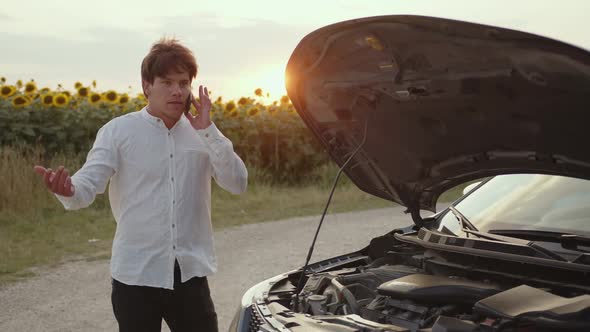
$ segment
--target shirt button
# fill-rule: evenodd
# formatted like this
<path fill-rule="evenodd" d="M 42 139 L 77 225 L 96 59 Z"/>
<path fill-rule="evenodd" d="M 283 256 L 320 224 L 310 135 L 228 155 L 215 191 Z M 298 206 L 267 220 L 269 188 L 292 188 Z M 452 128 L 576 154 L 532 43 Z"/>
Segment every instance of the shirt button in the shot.
<path fill-rule="evenodd" d="M 209 134 L 207 133 L 206 132 L 205 137 L 209 137 Z"/>
<path fill-rule="evenodd" d="M 157 118 L 157 122 L 160 122 L 162 120 L 158 119 Z"/>
<path fill-rule="evenodd" d="M 170 133 L 168 133 L 168 136 L 170 136 Z"/>
<path fill-rule="evenodd" d="M 174 157 L 173 156 L 173 154 L 170 154 L 170 158 Z"/>
<path fill-rule="evenodd" d="M 172 224 L 172 228 L 175 228 L 175 224 Z"/>
<path fill-rule="evenodd" d="M 173 176 L 171 179 L 172 183 L 174 180 Z"/>
<path fill-rule="evenodd" d="M 175 200 L 173 200 L 173 204 L 175 204 Z"/>
<path fill-rule="evenodd" d="M 176 248 L 176 246 L 174 244 L 173 247 L 174 251 Z"/>

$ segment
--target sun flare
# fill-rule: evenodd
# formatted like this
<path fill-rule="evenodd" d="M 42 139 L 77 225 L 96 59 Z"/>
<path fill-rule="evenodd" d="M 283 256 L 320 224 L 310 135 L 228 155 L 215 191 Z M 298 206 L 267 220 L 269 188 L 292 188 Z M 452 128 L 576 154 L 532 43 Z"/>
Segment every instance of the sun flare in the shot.
<path fill-rule="evenodd" d="M 244 80 L 244 84 L 250 88 L 252 95 L 256 88 L 262 88 L 262 96 L 266 97 L 268 93 L 270 99 L 280 99 L 282 96 L 287 94 L 285 87 L 285 66 L 277 64 L 270 66 L 266 66 L 254 72 L 253 75 Z"/>

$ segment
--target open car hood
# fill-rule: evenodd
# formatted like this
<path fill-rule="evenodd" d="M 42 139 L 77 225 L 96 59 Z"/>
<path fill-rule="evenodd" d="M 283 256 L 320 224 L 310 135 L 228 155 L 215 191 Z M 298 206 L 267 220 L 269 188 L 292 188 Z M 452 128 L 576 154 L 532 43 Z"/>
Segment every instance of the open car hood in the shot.
<path fill-rule="evenodd" d="M 590 148 L 587 130 L 590 125 L 590 54 L 585 50 L 550 39 L 521 32 L 482 25 L 437 18 L 414 16 L 380 16 L 342 22 L 316 30 L 304 38 L 293 52 L 286 69 L 288 95 L 302 119 L 340 167 L 364 140 L 363 145 L 344 171 L 359 188 L 369 193 L 405 205 L 419 221 L 419 209 L 435 211 L 435 202 L 442 192 L 467 181 L 493 175 L 511 173 L 541 173 L 590 178 Z"/>

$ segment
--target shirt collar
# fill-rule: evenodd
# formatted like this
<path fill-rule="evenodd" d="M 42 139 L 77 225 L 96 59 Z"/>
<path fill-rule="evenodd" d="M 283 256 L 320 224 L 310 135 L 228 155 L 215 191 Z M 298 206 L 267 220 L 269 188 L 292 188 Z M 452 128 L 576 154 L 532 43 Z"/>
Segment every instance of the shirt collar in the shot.
<path fill-rule="evenodd" d="M 164 123 L 161 119 L 150 114 L 147 109 L 147 106 L 144 106 L 140 111 L 140 113 L 141 117 L 145 119 L 150 123 L 157 127 L 162 128 L 168 130 L 168 129 Z M 185 116 L 181 116 L 181 117 L 177 123 L 170 129 L 171 130 L 177 127 L 184 126 L 188 123 L 188 119 L 185 118 Z"/>

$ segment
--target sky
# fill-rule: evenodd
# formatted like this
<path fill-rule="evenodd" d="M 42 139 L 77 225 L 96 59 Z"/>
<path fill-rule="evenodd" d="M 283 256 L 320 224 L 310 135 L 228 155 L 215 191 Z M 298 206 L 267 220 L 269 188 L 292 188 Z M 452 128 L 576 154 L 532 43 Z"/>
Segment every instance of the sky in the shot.
<path fill-rule="evenodd" d="M 26 81 L 34 78 L 39 88 L 46 86 L 55 89 L 58 83 L 71 90 L 77 80 L 88 86 L 95 79 L 99 90 L 115 89 L 120 92 L 141 93 L 140 64 L 154 42 L 163 37 L 176 37 L 194 52 L 199 66 L 199 74 L 193 84 L 193 91 L 200 84 L 206 85 L 215 97 L 222 96 L 226 100 L 253 95 L 255 88 L 262 88 L 274 100 L 285 94 L 284 73 L 288 59 L 300 40 L 309 33 L 323 26 L 346 20 L 370 16 L 403 14 L 434 16 L 505 27 L 559 39 L 590 50 L 590 24 L 588 20 L 590 1 L 584 0 L 538 1 L 518 0 L 489 0 L 300 0 L 292 1 L 270 0 L 167 0 L 104 0 L 100 1 L 68 0 L 41 0 L 13 1 L 3 0 L 0 9 L 0 73 L 11 85 L 19 79 Z"/>

